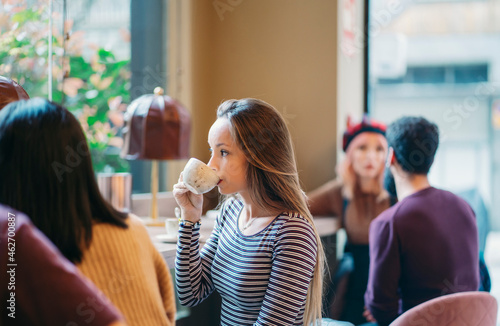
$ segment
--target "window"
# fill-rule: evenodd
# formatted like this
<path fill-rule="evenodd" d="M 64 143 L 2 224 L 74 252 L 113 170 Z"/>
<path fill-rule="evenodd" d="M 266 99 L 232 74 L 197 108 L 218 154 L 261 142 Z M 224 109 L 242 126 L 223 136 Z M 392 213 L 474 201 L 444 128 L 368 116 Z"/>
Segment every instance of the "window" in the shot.
<path fill-rule="evenodd" d="M 500 9 L 500 1 L 426 1 L 404 2 L 395 7 L 393 1 L 375 0 L 369 2 L 369 24 L 378 28 L 370 30 L 368 54 L 368 111 L 375 117 L 388 123 L 404 115 L 417 115 L 424 116 L 438 125 L 441 133 L 441 143 L 430 176 L 431 182 L 440 187 L 456 192 L 477 188 L 490 207 L 490 218 L 494 229 L 500 229 L 500 203 L 495 202 L 492 198 L 500 198 L 500 183 L 493 180 L 500 180 L 500 156 L 495 154 L 500 152 L 500 126 L 494 126 L 492 115 L 500 97 L 500 72 L 497 68 L 500 64 L 500 60 L 496 54 L 500 49 L 500 27 L 493 13 Z"/>
<path fill-rule="evenodd" d="M 167 1 L 111 0 L 20 0 L 1 2 L 0 7 L 0 74 L 18 81 L 26 90 L 31 97 L 42 96 L 63 104 L 79 118 L 86 133 L 92 153 L 93 163 L 95 172 L 119 172 L 130 171 L 133 175 L 133 192 L 150 192 L 150 161 L 127 161 L 119 157 L 122 142 L 121 131 L 123 124 L 123 113 L 130 102 L 141 95 L 152 92 L 156 86 L 166 87 L 166 23 Z M 52 69 L 49 75 L 49 27 L 52 23 L 53 34 Z M 160 192 L 166 188 L 165 163 L 160 163 Z"/>
<path fill-rule="evenodd" d="M 377 81 L 378 84 L 399 84 L 403 83 L 426 84 L 436 84 L 471 83 L 487 82 L 488 73 L 488 64 L 470 64 L 468 65 L 434 66 L 422 66 L 408 67 L 404 76 L 395 78 L 389 78 L 379 77 Z"/>

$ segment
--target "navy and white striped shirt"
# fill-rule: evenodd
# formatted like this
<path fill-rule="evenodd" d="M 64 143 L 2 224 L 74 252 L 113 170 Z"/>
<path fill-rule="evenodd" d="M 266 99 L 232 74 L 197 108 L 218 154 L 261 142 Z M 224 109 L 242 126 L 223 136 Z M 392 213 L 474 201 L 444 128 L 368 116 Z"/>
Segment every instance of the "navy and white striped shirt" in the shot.
<path fill-rule="evenodd" d="M 275 218 L 272 223 L 263 230 L 253 235 L 243 235 L 238 228 L 238 220 L 244 204 L 236 199 L 228 199 L 216 221 L 213 232 L 200 253 L 199 248 L 199 227 L 184 226 L 180 228 L 175 267 L 177 290 L 181 304 L 189 306 L 197 305 L 210 295 L 215 288 L 220 293 L 222 298 L 221 325 L 302 325 L 307 292 L 316 262 L 317 244 L 313 228 L 307 220 L 297 214 L 282 214 Z"/>

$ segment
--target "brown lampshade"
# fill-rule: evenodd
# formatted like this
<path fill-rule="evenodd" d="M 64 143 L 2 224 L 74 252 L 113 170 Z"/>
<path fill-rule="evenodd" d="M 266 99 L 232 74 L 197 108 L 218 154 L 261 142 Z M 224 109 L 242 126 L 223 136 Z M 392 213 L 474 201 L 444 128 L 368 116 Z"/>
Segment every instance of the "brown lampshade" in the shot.
<path fill-rule="evenodd" d="M 189 112 L 180 104 L 169 96 L 163 95 L 163 90 L 157 86 L 154 94 L 147 94 L 140 97 L 133 101 L 128 107 L 125 115 L 124 144 L 122 149 L 121 156 L 129 160 L 142 159 L 161 160 L 189 158 L 189 153 L 190 131 L 191 125 Z"/>
<path fill-rule="evenodd" d="M 6 77 L 0 76 L 0 110 L 5 106 L 11 102 L 20 100 L 29 99 L 29 97 L 25 90 L 16 82 Z"/>

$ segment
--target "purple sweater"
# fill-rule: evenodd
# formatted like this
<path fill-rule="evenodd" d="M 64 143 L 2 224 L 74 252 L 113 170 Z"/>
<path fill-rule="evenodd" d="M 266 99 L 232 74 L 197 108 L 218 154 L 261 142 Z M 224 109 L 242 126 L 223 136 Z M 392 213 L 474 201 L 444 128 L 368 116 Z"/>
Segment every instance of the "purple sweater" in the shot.
<path fill-rule="evenodd" d="M 474 212 L 466 202 L 450 192 L 430 187 L 413 194 L 382 213 L 371 223 L 369 236 L 370 244 L 370 268 L 368 285 L 365 295 L 365 303 L 380 326 L 387 325 L 401 313 L 423 302 L 442 295 L 465 291 L 474 291 L 478 289 L 479 279 L 478 237 Z"/>
<path fill-rule="evenodd" d="M 0 325 L 21 326 L 58 325 L 78 325 L 99 326 L 108 325 L 122 318 L 120 314 L 104 295 L 87 278 L 83 277 L 76 267 L 63 256 L 58 250 L 31 222 L 24 214 L 17 212 L 10 208 L 0 205 L 0 300 L 2 304 L 0 308 Z"/>

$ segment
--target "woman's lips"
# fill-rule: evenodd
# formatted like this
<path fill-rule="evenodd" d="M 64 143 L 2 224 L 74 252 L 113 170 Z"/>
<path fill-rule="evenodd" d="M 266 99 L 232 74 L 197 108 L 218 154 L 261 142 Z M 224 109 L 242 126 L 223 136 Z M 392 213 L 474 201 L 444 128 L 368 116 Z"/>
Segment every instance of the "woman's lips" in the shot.
<path fill-rule="evenodd" d="M 217 184 L 218 186 L 222 181 L 222 180 L 221 178 Z"/>

